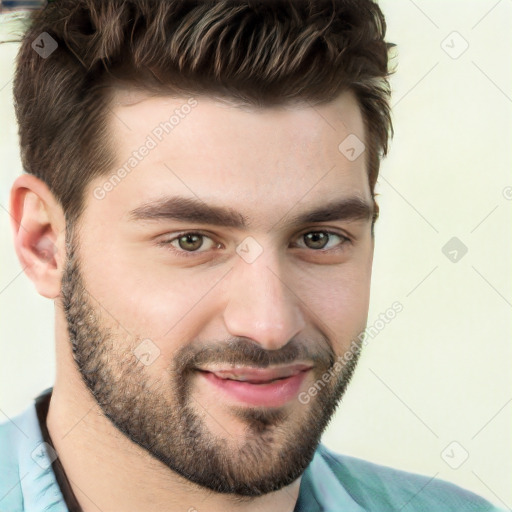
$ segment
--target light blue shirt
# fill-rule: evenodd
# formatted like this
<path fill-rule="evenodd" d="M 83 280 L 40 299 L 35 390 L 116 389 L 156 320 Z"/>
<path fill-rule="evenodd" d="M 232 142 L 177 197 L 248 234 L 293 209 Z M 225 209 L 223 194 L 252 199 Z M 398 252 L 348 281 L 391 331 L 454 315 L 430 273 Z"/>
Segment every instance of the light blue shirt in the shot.
<path fill-rule="evenodd" d="M 294 512 L 450 512 L 496 512 L 500 510 L 479 496 L 444 481 L 388 468 L 359 459 L 335 453 L 320 444 L 302 477 L 299 495 Z M 68 510 L 51 465 L 55 455 L 49 446 L 44 443 L 35 408 L 34 402 L 24 412 L 0 425 L 0 512 L 67 512 Z"/>

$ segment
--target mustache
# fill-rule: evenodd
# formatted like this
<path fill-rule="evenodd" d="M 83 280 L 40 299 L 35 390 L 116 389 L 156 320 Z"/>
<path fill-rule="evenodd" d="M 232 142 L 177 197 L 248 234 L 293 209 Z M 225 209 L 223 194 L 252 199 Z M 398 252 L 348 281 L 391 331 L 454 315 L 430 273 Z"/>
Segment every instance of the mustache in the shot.
<path fill-rule="evenodd" d="M 327 338 L 323 337 L 321 341 L 292 339 L 284 346 L 277 350 L 267 350 L 251 339 L 242 337 L 232 337 L 225 341 L 212 343 L 192 344 L 182 348 L 176 352 L 173 361 L 173 370 L 179 372 L 193 371 L 199 366 L 204 366 L 210 364 L 221 364 L 247 366 L 262 368 L 266 368 L 270 366 L 307 362 L 321 368 L 327 369 L 335 364 L 336 356 Z"/>

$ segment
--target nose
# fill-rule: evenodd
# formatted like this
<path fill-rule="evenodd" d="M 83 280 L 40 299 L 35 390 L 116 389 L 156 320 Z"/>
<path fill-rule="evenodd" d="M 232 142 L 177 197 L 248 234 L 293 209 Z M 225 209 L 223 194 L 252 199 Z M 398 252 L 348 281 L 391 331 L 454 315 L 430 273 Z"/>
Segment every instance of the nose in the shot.
<path fill-rule="evenodd" d="M 249 264 L 241 259 L 236 263 L 231 276 L 229 288 L 229 299 L 224 311 L 224 321 L 227 329 L 232 336 L 247 337 L 260 344 L 262 348 L 269 350 L 277 350 L 286 344 L 305 327 L 305 321 L 303 313 L 300 307 L 301 303 L 292 286 L 285 281 L 285 276 L 276 258 L 265 252 L 255 261 Z"/>

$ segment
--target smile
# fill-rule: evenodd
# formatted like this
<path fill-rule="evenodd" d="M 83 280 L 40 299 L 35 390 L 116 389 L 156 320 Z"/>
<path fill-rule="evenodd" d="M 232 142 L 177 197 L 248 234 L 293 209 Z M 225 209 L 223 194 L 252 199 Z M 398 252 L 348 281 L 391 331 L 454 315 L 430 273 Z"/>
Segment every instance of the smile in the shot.
<path fill-rule="evenodd" d="M 198 373 L 208 386 L 215 388 L 216 392 L 221 391 L 223 397 L 245 405 L 256 406 L 277 407 L 282 406 L 297 396 L 304 378 L 312 367 L 308 365 L 295 365 L 291 366 L 271 369 L 242 368 L 218 369 L 207 370 L 198 369 Z"/>

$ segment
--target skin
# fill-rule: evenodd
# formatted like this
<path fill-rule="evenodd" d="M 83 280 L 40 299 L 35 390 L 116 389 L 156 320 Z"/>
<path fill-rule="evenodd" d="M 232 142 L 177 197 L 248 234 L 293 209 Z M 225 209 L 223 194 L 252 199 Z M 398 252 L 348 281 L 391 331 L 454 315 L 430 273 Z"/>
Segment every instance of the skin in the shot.
<path fill-rule="evenodd" d="M 349 381 L 357 357 L 306 404 L 295 398 L 280 407 L 250 407 L 220 393 L 193 369 L 194 361 L 206 364 L 237 362 L 249 367 L 308 362 L 313 365 L 299 389 L 306 392 L 348 348 L 366 326 L 374 245 L 370 220 L 335 220 L 296 225 L 293 216 L 353 195 L 372 205 L 364 154 L 350 162 L 337 147 L 351 133 L 365 141 L 362 116 L 353 95 L 346 92 L 332 102 L 320 106 L 298 105 L 258 110 L 241 109 L 210 98 L 197 97 L 197 104 L 122 181 L 99 200 L 93 193 L 109 176 L 94 179 L 86 189 L 84 213 L 67 245 L 63 209 L 44 183 L 31 175 L 19 176 L 10 192 L 16 253 L 39 293 L 55 301 L 57 373 L 47 421 L 49 432 L 83 511 L 145 510 L 290 511 L 296 504 L 302 475 Z M 119 167 L 145 142 L 146 136 L 189 98 L 154 97 L 120 90 L 113 103 L 109 126 Z M 247 229 L 165 219 L 133 222 L 128 212 L 163 195 L 178 195 L 229 208 L 247 218 Z M 209 236 L 197 251 L 184 258 L 171 250 L 185 252 L 176 235 L 199 230 Z M 235 248 L 250 235 L 263 251 L 251 264 L 240 257 Z M 327 250 L 307 246 L 303 234 L 332 232 Z M 146 366 L 134 355 L 142 340 L 149 340 L 155 360 Z M 173 245 L 157 245 L 164 240 L 174 240 Z M 191 426 L 196 427 L 196 439 L 191 438 Z"/>

